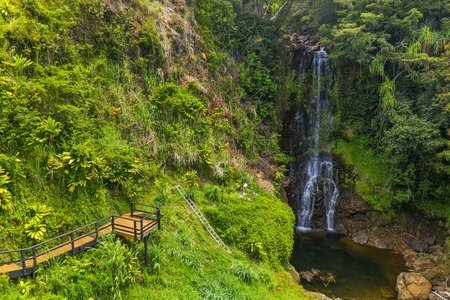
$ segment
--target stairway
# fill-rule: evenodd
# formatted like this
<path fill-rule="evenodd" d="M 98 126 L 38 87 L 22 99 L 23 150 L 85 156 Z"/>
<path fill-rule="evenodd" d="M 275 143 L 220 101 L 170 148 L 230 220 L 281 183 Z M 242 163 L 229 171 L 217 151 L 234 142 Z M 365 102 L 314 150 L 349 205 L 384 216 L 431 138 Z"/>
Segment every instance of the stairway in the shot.
<path fill-rule="evenodd" d="M 213 238 L 218 245 L 225 248 L 226 250 L 231 251 L 228 247 L 222 240 L 216 232 L 209 223 L 208 221 L 201 212 L 200 210 L 190 197 L 188 196 L 184 190 L 180 185 L 176 185 L 175 188 L 180 194 L 188 204 L 195 214 L 199 219 L 209 233 Z"/>

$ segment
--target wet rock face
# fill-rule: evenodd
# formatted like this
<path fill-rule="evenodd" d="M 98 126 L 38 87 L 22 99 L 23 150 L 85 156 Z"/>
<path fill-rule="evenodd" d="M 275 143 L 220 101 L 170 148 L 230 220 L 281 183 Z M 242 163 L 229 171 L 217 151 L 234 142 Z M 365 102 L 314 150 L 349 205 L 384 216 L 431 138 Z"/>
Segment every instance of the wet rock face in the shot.
<path fill-rule="evenodd" d="M 320 39 L 316 36 L 311 36 L 307 35 L 305 36 L 294 33 L 288 37 L 289 41 L 292 58 L 292 66 L 294 70 L 298 68 L 300 73 L 303 73 L 304 71 L 309 69 L 313 60 L 314 52 L 320 50 L 320 45 L 319 43 Z"/>
<path fill-rule="evenodd" d="M 401 252 L 411 250 L 419 254 L 432 254 L 436 252 L 439 246 L 444 240 L 443 230 L 439 229 L 436 221 L 420 219 L 406 214 L 399 215 L 389 219 L 384 212 L 377 211 L 370 205 L 356 195 L 342 188 L 340 192 L 341 196 L 336 207 L 335 224 L 335 228 L 338 233 L 347 235 L 359 244 L 370 245 L 380 248 L 394 249 Z M 426 226 L 422 224 L 427 222 L 430 224 Z"/>
<path fill-rule="evenodd" d="M 436 250 L 435 244 L 436 240 L 434 236 L 430 237 L 427 237 L 422 239 L 412 238 L 414 237 L 409 237 L 406 239 L 406 243 L 410 248 L 419 253 L 434 253 Z"/>
<path fill-rule="evenodd" d="M 382 212 L 376 210 L 352 192 L 341 188 L 340 193 L 341 197 L 337 205 L 335 220 L 335 228 L 338 233 L 346 235 L 357 243 L 364 245 L 370 245 L 379 248 L 383 248 L 392 249 L 402 254 L 406 262 L 406 266 L 413 272 L 419 273 L 433 284 L 443 280 L 445 273 L 438 267 L 437 263 L 438 259 L 431 258 L 423 254 L 432 254 L 437 256 L 442 255 L 440 247 L 444 243 L 446 233 L 444 229 L 440 227 L 438 221 L 430 219 L 425 220 L 422 216 L 416 216 L 406 213 L 397 215 L 390 219 Z"/>
<path fill-rule="evenodd" d="M 398 276 L 397 281 L 396 289 L 398 292 L 398 300 L 427 300 L 430 294 L 431 290 L 431 283 L 419 273 L 409 273 L 403 272 Z"/>

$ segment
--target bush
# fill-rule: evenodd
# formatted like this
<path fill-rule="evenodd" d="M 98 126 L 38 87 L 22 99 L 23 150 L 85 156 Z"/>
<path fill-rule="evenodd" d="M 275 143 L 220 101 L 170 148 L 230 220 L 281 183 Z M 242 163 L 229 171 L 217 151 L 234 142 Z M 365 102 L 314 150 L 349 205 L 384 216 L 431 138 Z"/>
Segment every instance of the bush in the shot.
<path fill-rule="evenodd" d="M 112 299 L 122 299 L 122 289 L 126 287 L 130 284 L 135 283 L 137 278 L 141 276 L 141 272 L 138 266 L 137 254 L 131 250 L 117 239 L 116 241 L 113 234 L 107 235 L 101 243 L 99 247 L 93 250 L 97 255 L 96 263 L 101 271 L 104 275 L 104 279 L 106 284 L 112 293 Z"/>
<path fill-rule="evenodd" d="M 204 189 L 206 198 L 210 200 L 211 201 L 218 201 L 220 197 L 223 192 L 222 188 L 216 185 L 205 185 Z"/>
<path fill-rule="evenodd" d="M 206 209 L 205 213 L 217 229 L 219 235 L 223 237 L 226 242 L 233 245 L 239 249 L 245 251 L 251 257 L 259 261 L 266 261 L 275 265 L 280 264 L 284 266 L 288 266 L 293 245 L 294 215 L 291 209 L 274 196 L 268 194 L 259 190 L 260 195 L 253 192 L 252 194 L 228 194 L 224 195 L 225 201 L 219 204 L 215 207 Z"/>

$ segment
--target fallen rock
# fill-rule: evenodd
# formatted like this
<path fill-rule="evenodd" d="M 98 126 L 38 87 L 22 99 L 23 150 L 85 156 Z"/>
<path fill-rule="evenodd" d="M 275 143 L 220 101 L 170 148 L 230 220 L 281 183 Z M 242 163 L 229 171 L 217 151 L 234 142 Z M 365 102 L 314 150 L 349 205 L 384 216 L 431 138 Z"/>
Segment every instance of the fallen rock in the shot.
<path fill-rule="evenodd" d="M 430 237 L 423 239 L 423 242 L 427 244 L 429 246 L 433 246 L 435 244 L 436 240 L 437 239 L 433 236 L 434 237 Z"/>
<path fill-rule="evenodd" d="M 357 234 L 355 235 L 353 239 L 356 243 L 364 245 L 365 243 L 366 245 L 369 239 L 369 238 L 367 234 L 364 230 L 359 230 Z"/>
<path fill-rule="evenodd" d="M 320 271 L 314 268 L 309 271 L 305 271 L 299 272 L 300 277 L 304 279 L 308 282 L 310 283 L 318 279 L 320 275 Z"/>
<path fill-rule="evenodd" d="M 427 300 L 431 291 L 431 283 L 424 277 L 418 273 L 412 273 L 402 272 L 397 278 L 396 289 L 398 293 L 398 300 Z"/>
<path fill-rule="evenodd" d="M 430 292 L 428 299 L 431 300 L 438 300 L 437 296 L 435 294 L 431 293 Z"/>
<path fill-rule="evenodd" d="M 387 247 L 386 243 L 384 241 L 380 239 L 376 239 L 374 242 L 374 246 L 380 249 L 386 249 Z"/>

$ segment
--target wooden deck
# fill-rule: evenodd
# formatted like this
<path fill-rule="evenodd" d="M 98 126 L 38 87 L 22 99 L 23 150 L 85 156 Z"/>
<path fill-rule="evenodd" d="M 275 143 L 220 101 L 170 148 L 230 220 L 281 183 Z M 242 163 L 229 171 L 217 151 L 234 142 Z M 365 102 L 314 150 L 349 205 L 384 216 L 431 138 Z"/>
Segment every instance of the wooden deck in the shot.
<path fill-rule="evenodd" d="M 150 233 L 158 228 L 158 223 L 154 221 L 148 220 L 143 220 L 141 214 L 136 214 L 132 216 L 130 214 L 126 214 L 114 220 L 114 227 L 117 234 L 124 237 L 131 239 L 142 241 L 144 237 Z"/>
<path fill-rule="evenodd" d="M 82 227 L 70 232 L 44 242 L 28 248 L 9 251 L 0 252 L 0 258 L 8 257 L 8 261 L 0 261 L 0 274 L 5 273 L 11 278 L 30 275 L 34 275 L 38 265 L 43 264 L 51 259 L 65 255 L 74 255 L 78 253 L 83 252 L 86 248 L 93 247 L 98 244 L 98 237 L 106 234 L 112 231 L 119 235 L 132 240 L 146 242 L 146 239 L 150 233 L 160 228 L 160 210 L 153 212 L 138 211 L 134 212 L 133 205 L 130 214 L 125 214 L 119 217 L 111 216 Z M 46 250 L 39 250 L 51 242 L 59 242 L 58 245 Z M 11 259 L 12 255 L 20 256 L 20 259 Z M 79 232 L 83 229 L 89 231 L 84 234 Z M 95 227 L 90 231 L 89 226 Z"/>

